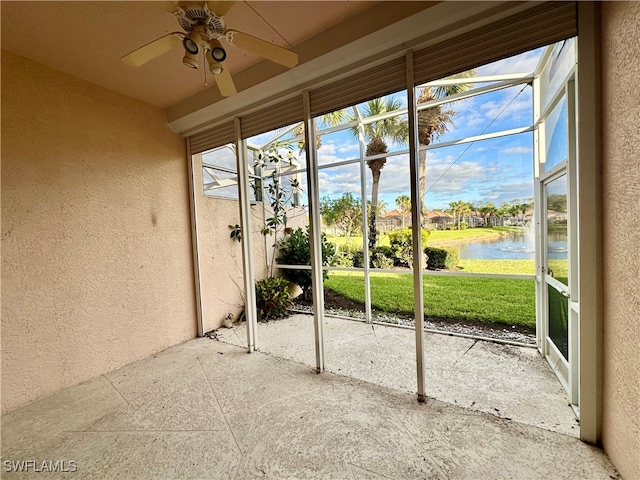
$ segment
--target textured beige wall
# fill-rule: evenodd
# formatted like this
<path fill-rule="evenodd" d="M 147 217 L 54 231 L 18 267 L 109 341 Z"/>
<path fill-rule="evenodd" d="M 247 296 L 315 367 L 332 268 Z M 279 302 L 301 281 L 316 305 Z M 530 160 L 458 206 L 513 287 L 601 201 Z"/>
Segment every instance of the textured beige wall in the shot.
<path fill-rule="evenodd" d="M 194 155 L 194 181 L 195 189 L 202 310 L 204 333 L 221 326 L 226 315 L 230 313 L 237 316 L 244 309 L 244 288 L 242 256 L 242 248 L 240 243 L 231 239 L 229 225 L 240 224 L 239 202 L 235 200 L 204 196 L 202 182 L 202 159 L 200 155 Z M 268 275 L 268 266 L 272 261 L 274 253 L 273 245 L 275 237 L 262 235 L 261 231 L 264 226 L 264 212 L 262 203 L 251 206 L 253 253 L 253 266 L 255 279 L 260 280 Z M 303 210 L 291 209 L 288 213 L 291 218 L 287 225 L 293 228 L 305 227 L 308 222 Z M 278 241 L 284 235 L 280 231 Z M 267 205 L 267 218 L 270 214 Z M 279 274 L 275 269 L 274 274 Z"/>
<path fill-rule="evenodd" d="M 602 437 L 603 445 L 624 479 L 640 479 L 640 228 L 638 221 L 640 214 L 640 103 L 638 95 L 638 80 L 640 76 L 640 2 L 603 2 L 602 7 L 603 156 L 604 326 L 603 421 Z"/>
<path fill-rule="evenodd" d="M 6 411 L 69 386 L 104 373 L 196 336 L 196 328 L 185 150 L 183 141 L 166 126 L 164 111 L 3 51 L 2 60 L 2 410 Z"/>
<path fill-rule="evenodd" d="M 235 200 L 211 197 L 205 197 L 203 193 L 201 159 L 201 155 L 194 155 L 194 176 L 196 207 L 203 325 L 205 333 L 221 326 L 225 317 L 229 312 L 236 316 L 244 309 L 244 287 L 241 243 L 231 239 L 229 225 L 240 224 L 239 202 Z M 252 206 L 253 242 L 253 266 L 256 279 L 261 279 L 266 275 L 265 260 L 265 239 L 260 232 L 264 221 L 262 205 Z"/>

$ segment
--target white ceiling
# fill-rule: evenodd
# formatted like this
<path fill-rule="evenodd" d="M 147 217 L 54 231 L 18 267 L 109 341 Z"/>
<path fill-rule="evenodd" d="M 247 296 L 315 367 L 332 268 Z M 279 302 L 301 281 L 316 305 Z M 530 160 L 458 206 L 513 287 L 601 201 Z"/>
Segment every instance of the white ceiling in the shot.
<path fill-rule="evenodd" d="M 137 68 L 126 65 L 120 59 L 123 55 L 169 32 L 181 30 L 174 16 L 166 11 L 168 2 L 90 1 L 67 1 L 25 2 L 1 1 L 2 48 L 88 81 L 163 108 L 171 107 L 204 91 L 204 69 L 193 70 L 182 65 L 182 49 L 173 50 Z M 335 48 L 343 43 L 352 41 L 429 5 L 425 2 L 389 2 L 384 6 L 378 1 L 237 1 L 225 17 L 227 26 L 253 35 L 287 48 L 297 49 L 303 63 L 323 53 L 322 47 Z M 286 69 L 230 45 L 227 63 L 233 76 L 252 67 L 255 73 L 257 64 L 264 67 L 263 77 L 268 78 L 284 73 Z M 352 32 L 343 29 L 339 39 L 331 35 L 331 28 L 350 18 L 355 27 Z M 392 14 L 375 14 L 381 7 L 386 7 Z M 214 79 L 208 77 L 209 88 L 217 90 Z M 315 53 L 307 47 L 314 42 L 319 48 Z"/>

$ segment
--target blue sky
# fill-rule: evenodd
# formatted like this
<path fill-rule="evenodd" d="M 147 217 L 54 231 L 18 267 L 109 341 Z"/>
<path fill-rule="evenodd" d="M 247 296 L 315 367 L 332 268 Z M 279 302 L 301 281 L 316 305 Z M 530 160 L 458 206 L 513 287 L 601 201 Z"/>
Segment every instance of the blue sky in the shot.
<path fill-rule="evenodd" d="M 446 209 L 451 201 L 462 200 L 476 204 L 490 201 L 497 205 L 517 198 L 522 199 L 533 197 L 533 134 L 529 132 L 517 135 L 434 149 L 427 152 L 426 206 L 430 209 Z M 455 111 L 454 127 L 432 144 L 488 133 L 528 126 L 533 122 L 531 87 L 521 85 L 460 101 L 444 107 Z M 389 156 L 380 176 L 379 198 L 391 209 L 395 208 L 395 199 L 400 195 L 409 195 L 409 168 L 407 154 Z M 346 192 L 360 194 L 360 165 L 354 164 L 319 170 L 320 196 L 336 197 Z M 359 157 L 359 144 L 349 131 L 341 131 L 322 137 L 322 147 L 318 150 L 319 165 L 327 165 Z M 532 72 L 538 63 L 542 49 L 520 55 L 476 69 L 476 76 Z M 266 141 L 274 134 L 265 134 L 250 140 L 255 145 Z M 407 147 L 388 142 L 390 153 Z M 367 198 L 370 198 L 371 174 L 367 167 Z M 393 96 L 404 101 L 404 92 Z M 304 165 L 304 155 L 300 154 L 299 159 Z"/>

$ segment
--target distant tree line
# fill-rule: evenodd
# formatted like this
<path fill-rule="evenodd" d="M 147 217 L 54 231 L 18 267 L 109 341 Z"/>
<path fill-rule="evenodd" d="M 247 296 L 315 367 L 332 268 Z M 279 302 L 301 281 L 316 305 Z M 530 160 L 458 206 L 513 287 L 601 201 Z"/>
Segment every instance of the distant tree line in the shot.
<path fill-rule="evenodd" d="M 484 225 L 490 226 L 493 218 L 508 219 L 515 222 L 525 222 L 526 214 L 534 207 L 533 198 L 522 199 L 515 199 L 508 202 L 503 202 L 500 206 L 496 206 L 491 202 L 485 202 L 477 205 L 460 200 L 449 202 L 449 208 L 443 210 L 453 217 L 453 227 L 458 228 L 472 215 L 482 216 Z M 340 231 L 347 237 L 362 233 L 362 200 L 351 193 L 345 193 L 336 199 L 326 196 L 321 199 L 320 208 L 324 224 Z M 408 195 L 401 195 L 396 198 L 395 203 L 402 216 L 402 226 L 405 227 L 405 220 L 410 218 L 411 208 L 411 201 Z M 561 212 L 566 212 L 566 197 L 556 199 L 553 195 L 549 195 L 549 209 Z M 383 202 L 378 202 L 376 210 L 376 218 L 385 214 L 385 206 Z M 372 202 L 368 202 L 370 208 Z M 370 227 L 370 217 L 368 223 Z"/>

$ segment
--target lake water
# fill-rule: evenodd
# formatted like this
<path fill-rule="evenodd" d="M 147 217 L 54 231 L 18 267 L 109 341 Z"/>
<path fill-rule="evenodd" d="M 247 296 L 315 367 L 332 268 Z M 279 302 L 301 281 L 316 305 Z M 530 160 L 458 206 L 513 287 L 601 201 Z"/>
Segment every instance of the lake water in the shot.
<path fill-rule="evenodd" d="M 456 244 L 460 251 L 460 258 L 467 259 L 517 259 L 534 260 L 534 252 L 533 235 L 524 232 L 510 234 L 495 238 L 461 242 Z M 567 258 L 567 242 L 566 235 L 558 234 L 550 235 L 549 250 L 549 257 L 553 259 L 563 259 Z"/>

